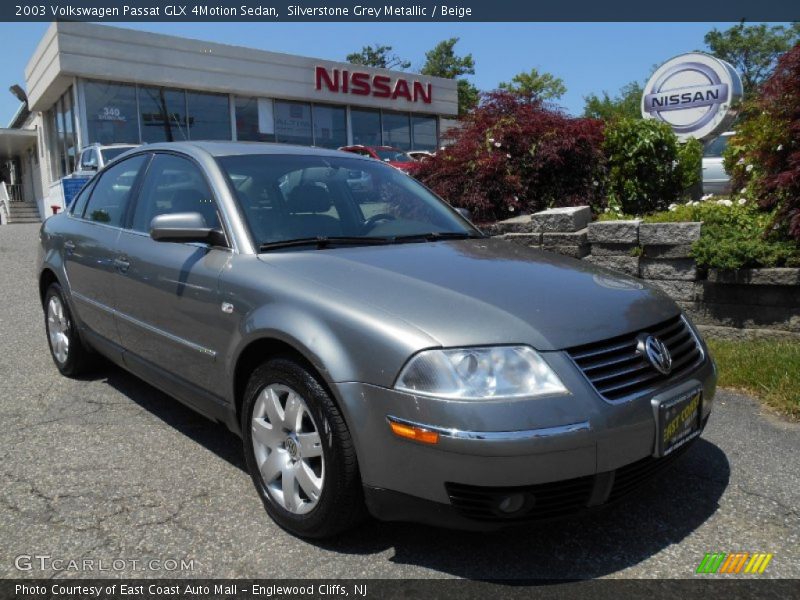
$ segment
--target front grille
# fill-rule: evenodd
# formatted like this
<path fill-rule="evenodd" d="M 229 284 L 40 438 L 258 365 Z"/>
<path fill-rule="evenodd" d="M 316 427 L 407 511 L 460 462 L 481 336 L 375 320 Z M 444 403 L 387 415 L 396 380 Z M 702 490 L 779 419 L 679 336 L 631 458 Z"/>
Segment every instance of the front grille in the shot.
<path fill-rule="evenodd" d="M 609 400 L 617 400 L 653 389 L 670 379 L 681 376 L 696 367 L 702 360 L 703 356 L 697 340 L 684 319 L 680 315 L 647 329 L 597 342 L 568 349 L 568 354 L 602 396 Z M 664 375 L 651 366 L 644 356 L 637 351 L 638 338 L 644 334 L 653 335 L 661 339 L 669 349 L 673 362 L 670 374 Z"/>
<path fill-rule="evenodd" d="M 475 520 L 515 522 L 544 520 L 577 513 L 586 508 L 594 483 L 594 475 L 562 481 L 528 486 L 506 487 L 485 487 L 451 483 L 446 484 L 451 503 L 462 515 Z M 527 505 L 525 509 L 511 515 L 505 514 L 499 509 L 500 502 L 506 497 L 513 494 L 524 494 L 527 499 Z"/>

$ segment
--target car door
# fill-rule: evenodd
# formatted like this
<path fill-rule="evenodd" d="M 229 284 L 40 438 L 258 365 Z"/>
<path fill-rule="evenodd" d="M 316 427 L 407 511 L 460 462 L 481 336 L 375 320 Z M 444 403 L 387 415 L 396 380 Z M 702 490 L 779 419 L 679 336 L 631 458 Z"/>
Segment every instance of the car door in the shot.
<path fill-rule="evenodd" d="M 99 179 L 83 190 L 77 199 L 64 233 L 64 266 L 72 299 L 79 319 L 91 332 L 117 344 L 119 340 L 114 317 L 115 299 L 113 281 L 119 265 L 115 262 L 118 237 L 136 184 L 142 168 L 148 159 L 148 155 L 138 155 L 121 162 L 99 175 Z"/>
<path fill-rule="evenodd" d="M 120 234 L 116 258 L 125 267 L 115 282 L 118 299 L 118 324 L 121 340 L 126 351 L 125 360 L 131 368 L 146 368 L 160 370 L 220 397 L 225 393 L 222 353 L 229 336 L 230 315 L 222 311 L 219 283 L 220 273 L 232 255 L 230 250 L 198 243 L 157 242 L 149 236 L 150 223 L 156 215 L 183 212 L 200 212 L 210 228 L 221 228 L 215 199 L 199 166 L 185 156 L 157 152 L 144 177 L 128 225 Z"/>
<path fill-rule="evenodd" d="M 723 193 L 729 191 L 730 187 L 730 175 L 725 171 L 723 154 L 727 145 L 729 137 L 724 135 L 711 141 L 704 150 L 702 161 L 702 169 L 703 189 L 704 193 Z"/>

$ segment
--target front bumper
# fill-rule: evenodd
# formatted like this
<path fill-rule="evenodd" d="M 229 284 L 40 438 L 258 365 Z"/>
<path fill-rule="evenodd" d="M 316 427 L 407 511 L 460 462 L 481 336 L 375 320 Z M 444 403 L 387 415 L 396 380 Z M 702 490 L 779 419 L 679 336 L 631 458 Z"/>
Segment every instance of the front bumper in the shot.
<path fill-rule="evenodd" d="M 567 482 L 580 489 L 578 504 L 584 508 L 605 503 L 612 498 L 615 474 L 627 467 L 649 472 L 669 461 L 650 459 L 655 445 L 656 427 L 649 395 L 614 405 L 602 399 L 563 353 L 555 353 L 547 358 L 572 394 L 501 402 L 463 402 L 424 397 L 361 383 L 339 383 L 336 388 L 354 439 L 368 506 L 376 517 L 386 520 L 428 521 L 424 515 L 434 514 L 433 521 L 446 526 L 453 519 L 444 515 L 458 508 L 455 497 L 473 494 L 494 494 L 498 489 L 543 486 L 538 494 L 560 498 L 555 482 Z M 712 408 L 717 376 L 713 361 L 706 359 L 697 369 L 659 391 L 679 390 L 698 385 L 703 389 L 702 415 L 704 424 Z M 435 428 L 443 432 L 436 445 L 423 444 L 396 437 L 390 430 L 388 417 Z M 455 510 L 453 527 L 465 527 L 479 523 L 462 510 Z"/>

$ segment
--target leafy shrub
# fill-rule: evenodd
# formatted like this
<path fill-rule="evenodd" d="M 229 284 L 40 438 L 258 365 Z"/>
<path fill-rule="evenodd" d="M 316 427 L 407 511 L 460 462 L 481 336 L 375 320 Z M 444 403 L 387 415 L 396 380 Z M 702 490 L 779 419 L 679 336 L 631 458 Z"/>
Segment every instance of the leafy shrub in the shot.
<path fill-rule="evenodd" d="M 692 255 L 700 266 L 724 269 L 734 269 L 748 267 L 767 267 L 800 266 L 800 252 L 794 243 L 779 239 L 774 233 L 764 236 L 774 217 L 771 212 L 760 210 L 755 203 L 742 199 L 738 201 L 722 200 L 675 205 L 669 210 L 644 217 L 645 223 L 702 221 L 703 225 L 700 239 L 692 245 Z"/>
<path fill-rule="evenodd" d="M 735 189 L 741 189 L 747 197 L 757 200 L 764 209 L 774 210 L 773 228 L 782 234 L 793 238 L 800 244 L 800 43 L 780 58 L 774 72 L 761 88 L 759 96 L 746 106 L 743 120 L 737 127 L 737 133 L 731 140 L 725 155 L 725 167 L 731 174 Z"/>
<path fill-rule="evenodd" d="M 604 148 L 608 163 L 608 180 L 609 204 L 618 207 L 624 213 L 641 215 L 665 209 L 683 196 L 686 188 L 696 184 L 699 173 L 700 152 L 697 143 L 691 143 L 681 149 L 676 137 L 667 124 L 656 120 L 632 119 L 615 120 L 606 127 Z"/>
<path fill-rule="evenodd" d="M 539 102 L 506 92 L 495 92 L 485 96 L 480 106 L 465 117 L 453 135 L 453 144 L 423 163 L 415 176 L 453 205 L 469 209 L 477 221 L 504 219 L 522 212 L 533 212 L 550 207 L 590 204 L 597 209 L 604 204 L 604 159 L 602 151 L 603 123 L 594 119 L 572 118 Z"/>

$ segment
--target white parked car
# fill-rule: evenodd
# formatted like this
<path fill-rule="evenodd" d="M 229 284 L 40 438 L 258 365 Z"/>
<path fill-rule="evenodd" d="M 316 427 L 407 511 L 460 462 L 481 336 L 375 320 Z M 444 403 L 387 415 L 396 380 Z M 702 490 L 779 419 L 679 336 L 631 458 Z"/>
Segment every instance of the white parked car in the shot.
<path fill-rule="evenodd" d="M 722 194 L 730 192 L 731 187 L 730 174 L 726 172 L 723 162 L 723 154 L 731 137 L 736 133 L 731 131 L 722 134 L 718 137 L 706 143 L 703 153 L 702 162 L 702 185 L 704 194 Z"/>
<path fill-rule="evenodd" d="M 131 144 L 123 144 L 103 145 L 95 143 L 84 148 L 81 152 L 79 161 L 73 174 L 76 177 L 91 177 L 113 159 L 130 150 L 137 147 L 137 145 Z"/>

